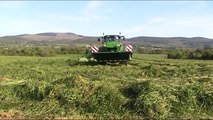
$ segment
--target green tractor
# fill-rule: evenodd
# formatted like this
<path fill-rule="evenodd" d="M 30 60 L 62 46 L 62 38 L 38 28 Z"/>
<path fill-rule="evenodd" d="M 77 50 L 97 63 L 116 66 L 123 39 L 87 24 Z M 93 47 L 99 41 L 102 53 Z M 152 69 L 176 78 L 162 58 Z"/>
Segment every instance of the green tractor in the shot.
<path fill-rule="evenodd" d="M 87 50 L 85 54 L 85 56 L 89 61 L 94 60 L 98 62 L 99 63 L 106 63 L 108 62 L 113 63 L 117 62 L 124 63 L 128 63 L 126 62 L 132 59 L 133 49 L 132 45 L 128 44 L 126 41 L 124 36 L 118 35 L 103 35 L 103 36 L 98 38 L 98 41 L 101 42 L 101 46 L 100 47 L 94 46 L 90 46 L 91 48 L 91 50 Z"/>

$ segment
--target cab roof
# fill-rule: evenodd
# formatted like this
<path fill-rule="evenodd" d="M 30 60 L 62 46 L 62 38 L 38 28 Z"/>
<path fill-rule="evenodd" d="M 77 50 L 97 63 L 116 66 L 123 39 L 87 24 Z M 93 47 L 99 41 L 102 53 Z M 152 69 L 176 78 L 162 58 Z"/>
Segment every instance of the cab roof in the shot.
<path fill-rule="evenodd" d="M 120 35 L 104 35 L 104 37 L 116 36 L 122 36 Z"/>

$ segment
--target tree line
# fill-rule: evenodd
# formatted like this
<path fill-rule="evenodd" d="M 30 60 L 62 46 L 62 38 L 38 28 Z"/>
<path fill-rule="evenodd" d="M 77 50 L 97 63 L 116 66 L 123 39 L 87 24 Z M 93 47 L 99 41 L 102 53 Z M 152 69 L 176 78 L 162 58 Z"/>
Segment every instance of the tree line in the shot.
<path fill-rule="evenodd" d="M 198 59 L 209 60 L 213 60 L 213 48 L 205 48 L 201 49 L 194 49 L 196 50 L 190 49 L 178 49 L 169 51 L 168 56 L 167 54 L 167 58 L 172 59 Z"/>
<path fill-rule="evenodd" d="M 52 47 L 44 46 L 46 47 L 42 46 L 37 47 L 16 47 L 4 48 L 0 48 L 0 55 L 9 56 L 39 56 L 43 57 L 48 56 L 54 56 L 62 54 L 80 54 L 84 53 L 86 49 L 88 49 L 87 47 L 81 46 L 83 47 L 77 46 L 64 46 L 56 47 L 50 46 Z M 167 58 L 172 59 L 196 59 L 213 60 L 213 48 L 194 49 L 171 49 L 162 49 L 144 48 L 139 48 L 135 47 L 134 49 L 134 53 L 151 54 L 167 54 Z"/>
<path fill-rule="evenodd" d="M 48 56 L 55 56 L 59 54 L 81 54 L 85 49 L 85 47 L 81 47 L 67 46 L 63 46 L 59 47 L 21 47 L 5 48 L 0 48 L 0 55 L 11 56 L 39 56 L 43 57 Z"/>

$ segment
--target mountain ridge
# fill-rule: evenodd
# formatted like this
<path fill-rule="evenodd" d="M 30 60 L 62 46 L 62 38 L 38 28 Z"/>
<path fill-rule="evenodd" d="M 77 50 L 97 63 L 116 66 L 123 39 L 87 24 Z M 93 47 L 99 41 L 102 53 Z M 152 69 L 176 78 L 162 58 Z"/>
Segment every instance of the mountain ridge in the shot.
<path fill-rule="evenodd" d="M 98 44 L 97 37 L 95 36 L 86 36 L 77 34 L 70 32 L 42 32 L 44 33 L 31 34 L 27 34 L 13 35 L 0 37 L 0 46 L 4 46 L 11 45 L 9 46 L 17 45 L 21 46 L 22 45 L 54 45 L 77 45 L 94 44 Z M 155 47 L 168 48 L 173 47 L 196 48 L 205 47 L 209 48 L 213 48 L 213 39 L 202 37 L 162 37 L 142 36 L 135 36 L 137 37 L 127 38 L 128 42 L 136 46 L 151 47 Z"/>

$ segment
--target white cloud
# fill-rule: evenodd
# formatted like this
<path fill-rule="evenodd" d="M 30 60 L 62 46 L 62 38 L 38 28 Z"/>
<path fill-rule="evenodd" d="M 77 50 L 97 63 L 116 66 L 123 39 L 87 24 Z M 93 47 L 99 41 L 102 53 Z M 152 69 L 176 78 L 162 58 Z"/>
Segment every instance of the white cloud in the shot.
<path fill-rule="evenodd" d="M 70 20 L 74 20 L 84 22 L 88 22 L 101 20 L 105 20 L 108 18 L 99 14 L 102 12 L 103 12 L 101 8 L 102 5 L 100 1 L 90 1 L 85 7 L 83 10 L 81 15 L 77 16 L 70 16 L 69 18 Z"/>
<path fill-rule="evenodd" d="M 27 34 L 33 34 L 43 32 L 66 32 L 64 28 L 52 25 L 49 25 L 42 21 L 31 20 L 27 19 L 16 19 L 12 20 L 8 20 L 8 23 L 6 24 L 0 23 L 0 26 L 3 28 L 10 28 L 8 29 L 3 30 L 5 31 L 1 31 L 0 35 L 2 36 L 5 35 L 10 35 Z"/>
<path fill-rule="evenodd" d="M 87 5 L 85 10 L 83 11 L 87 14 L 91 14 L 91 12 L 95 12 L 100 6 L 102 4 L 98 1 L 90 1 Z"/>
<path fill-rule="evenodd" d="M 187 17 L 181 16 L 183 17 L 154 17 L 150 19 L 149 20 L 134 26 L 133 26 L 125 31 L 130 37 L 141 35 L 142 36 L 166 36 L 164 37 L 178 36 L 193 37 L 197 36 L 213 38 L 213 32 L 212 34 L 213 28 L 213 17 L 209 16 L 193 16 Z"/>
<path fill-rule="evenodd" d="M 84 27 L 90 25 L 90 23 L 93 23 L 98 21 L 108 19 L 104 16 L 101 16 L 102 9 L 101 8 L 102 3 L 97 1 L 90 1 L 92 2 L 88 2 L 88 4 L 81 9 L 78 15 L 68 15 L 65 13 L 33 13 L 34 18 L 28 17 L 15 17 L 14 19 L 10 19 L 6 18 L 2 19 L 0 23 L 1 28 L 7 28 L 0 32 L 0 36 L 5 35 L 22 34 L 29 33 L 48 32 L 48 31 L 53 32 L 65 32 L 69 31 L 78 33 L 80 31 L 86 31 L 83 29 L 87 29 L 87 28 Z M 26 3 L 22 2 L 11 2 L 14 5 L 9 5 L 10 2 L 4 2 L 6 3 L 2 4 L 1 3 L 3 2 L 0 2 L 0 6 L 10 8 L 16 8 L 20 7 Z M 94 28 L 89 28 L 89 29 L 93 29 Z M 4 23 L 6 22 L 7 24 Z"/>
<path fill-rule="evenodd" d="M 106 16 L 102 16 L 101 13 L 102 11 L 103 13 L 103 9 L 101 9 L 102 4 L 100 3 L 102 2 L 96 1 L 90 1 L 85 7 L 80 10 L 79 15 L 69 15 L 61 13 L 39 13 L 38 16 L 56 21 L 71 22 L 81 23 L 82 25 L 82 23 L 95 22 L 101 20 L 107 20 L 107 17 Z"/>
<path fill-rule="evenodd" d="M 20 8 L 27 3 L 25 2 L 27 1 L 0 1 L 0 8 L 14 9 Z"/>

